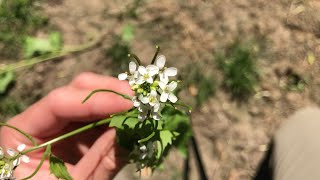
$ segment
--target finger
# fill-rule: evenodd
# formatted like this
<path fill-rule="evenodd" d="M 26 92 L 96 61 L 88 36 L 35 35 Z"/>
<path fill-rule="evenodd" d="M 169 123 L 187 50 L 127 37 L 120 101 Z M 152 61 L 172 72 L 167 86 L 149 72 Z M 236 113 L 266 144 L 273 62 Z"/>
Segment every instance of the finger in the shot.
<path fill-rule="evenodd" d="M 118 92 L 130 95 L 133 95 L 133 93 L 130 89 L 130 88 L 129 84 L 125 81 L 120 81 L 116 78 L 108 76 L 105 76 L 89 72 L 84 72 L 80 74 L 68 85 L 75 88 L 82 89 L 87 89 L 91 90 L 98 89 L 103 89 L 107 87 L 112 87 L 116 86 L 119 90 Z"/>
<path fill-rule="evenodd" d="M 116 175 L 121 169 L 124 165 L 128 163 L 127 156 L 126 154 L 120 153 L 119 154 L 120 151 L 116 144 L 109 151 L 107 156 L 103 157 L 92 177 L 94 178 L 92 179 L 113 179 Z"/>
<path fill-rule="evenodd" d="M 113 157 L 111 156 L 115 154 L 112 150 L 115 145 L 115 138 L 116 134 L 114 129 L 110 129 L 100 137 L 97 140 L 90 149 L 85 155 L 76 165 L 73 171 L 71 172 L 75 180 L 76 179 L 89 179 L 89 177 L 93 177 L 99 174 L 100 178 L 92 178 L 95 179 L 106 179 L 102 177 L 104 177 L 112 175 L 114 175 L 115 171 L 120 168 L 120 166 L 117 162 L 114 156 Z M 103 164 L 105 168 L 101 168 L 101 164 Z"/>
<path fill-rule="evenodd" d="M 98 93 L 95 95 L 84 104 L 80 102 L 92 91 L 88 89 L 103 88 L 125 93 L 132 93 L 127 82 L 120 81 L 114 78 L 104 77 L 98 75 L 87 73 L 87 75 L 83 75 L 68 86 L 57 89 L 52 92 L 47 96 L 29 108 L 24 112 L 10 120 L 9 123 L 35 136 L 41 135 L 43 137 L 52 135 L 54 131 L 55 133 L 62 129 L 71 121 L 91 121 L 103 118 L 114 113 L 124 111 L 132 107 L 132 103 L 130 101 L 126 100 L 119 96 L 112 93 Z M 102 86 L 104 79 L 106 83 Z M 80 89 L 78 88 L 86 88 L 86 90 Z M 81 85 L 80 81 L 85 83 Z M 110 80 L 113 83 L 109 83 Z"/>

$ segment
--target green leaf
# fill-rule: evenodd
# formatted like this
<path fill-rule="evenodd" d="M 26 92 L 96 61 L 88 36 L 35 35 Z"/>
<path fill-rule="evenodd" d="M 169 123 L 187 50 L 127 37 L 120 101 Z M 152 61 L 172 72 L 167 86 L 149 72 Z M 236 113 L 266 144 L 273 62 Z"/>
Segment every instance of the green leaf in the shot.
<path fill-rule="evenodd" d="M 52 154 L 51 153 L 49 158 L 50 164 L 50 169 L 51 173 L 55 175 L 58 179 L 71 180 L 73 179 L 70 175 L 63 161 L 57 157 Z"/>
<path fill-rule="evenodd" d="M 167 106 L 163 109 L 162 114 L 165 123 L 164 125 L 164 129 L 169 130 L 174 133 L 175 138 L 173 142 L 173 145 L 179 150 L 183 157 L 187 157 L 188 145 L 189 140 L 192 135 L 192 131 L 190 123 L 190 119 L 188 115 L 170 106 Z"/>
<path fill-rule="evenodd" d="M 134 27 L 132 25 L 128 24 L 126 24 L 123 29 L 122 32 L 122 37 L 121 37 L 124 42 L 129 43 L 133 40 L 134 36 Z"/>
<path fill-rule="evenodd" d="M 31 37 L 27 37 L 24 42 L 24 57 L 27 58 L 31 58 L 36 56 L 43 55 L 49 53 L 56 52 L 60 50 L 61 50 L 62 44 L 62 39 L 60 33 L 56 32 L 52 32 L 47 39 Z"/>
<path fill-rule="evenodd" d="M 160 138 L 162 145 L 163 149 L 162 147 L 163 151 L 169 144 L 172 144 L 172 141 L 174 137 L 172 133 L 168 130 L 162 130 L 164 131 L 160 131 Z"/>
<path fill-rule="evenodd" d="M 138 116 L 134 117 L 129 117 L 124 120 L 123 124 L 128 126 L 129 128 L 134 129 L 135 128 L 137 124 L 141 123 L 141 121 L 136 117 Z"/>
<path fill-rule="evenodd" d="M 109 125 L 111 127 L 115 127 L 119 129 L 124 129 L 126 127 L 130 127 L 128 128 L 134 129 L 136 125 L 136 124 L 140 123 L 140 122 L 137 117 L 138 117 L 138 113 L 137 110 L 132 110 L 132 111 L 124 113 L 114 115 L 111 117 L 111 121 Z"/>
<path fill-rule="evenodd" d="M 14 73 L 11 71 L 1 74 L 0 75 L 0 94 L 6 93 L 5 92 L 10 84 L 14 79 L 15 77 L 14 78 Z"/>
<path fill-rule="evenodd" d="M 50 43 L 54 51 L 60 50 L 61 49 L 63 44 L 62 42 L 62 38 L 60 33 L 58 32 L 52 32 L 51 34 L 50 32 L 49 39 Z"/>
<path fill-rule="evenodd" d="M 110 122 L 109 127 L 115 127 L 120 129 L 124 129 L 123 124 L 123 123 L 126 118 L 126 117 L 121 115 L 119 116 L 114 116 L 110 118 L 112 118 Z"/>

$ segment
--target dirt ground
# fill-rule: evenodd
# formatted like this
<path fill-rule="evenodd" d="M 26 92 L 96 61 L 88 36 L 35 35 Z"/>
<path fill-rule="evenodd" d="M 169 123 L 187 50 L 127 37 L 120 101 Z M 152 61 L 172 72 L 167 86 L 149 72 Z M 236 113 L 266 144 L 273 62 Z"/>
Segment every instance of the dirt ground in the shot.
<path fill-rule="evenodd" d="M 252 178 L 274 132 L 284 120 L 298 109 L 307 106 L 320 104 L 320 77 L 318 76 L 320 64 L 318 60 L 320 56 L 320 2 L 315 0 L 240 0 L 236 1 L 228 0 L 164 0 L 160 1 L 150 0 L 145 0 L 143 4 L 137 8 L 137 19 L 123 18 L 121 14 L 132 1 L 76 0 L 56 0 L 44 4 L 45 13 L 49 16 L 50 22 L 63 34 L 64 45 L 77 45 L 88 42 L 91 38 L 109 32 L 101 47 L 91 50 L 79 55 L 74 55 L 54 61 L 40 64 L 28 70 L 19 71 L 15 87 L 11 90 L 10 95 L 21 98 L 27 103 L 31 103 L 44 96 L 53 89 L 67 83 L 80 72 L 89 71 L 107 75 L 112 75 L 114 68 L 111 58 L 105 57 L 104 50 L 109 47 L 113 36 L 119 33 L 123 24 L 130 22 L 135 28 L 135 37 L 131 45 L 133 50 L 145 63 L 153 56 L 155 44 L 160 45 L 162 53 L 166 55 L 170 65 L 182 68 L 189 63 L 205 64 L 203 72 L 213 71 L 215 79 L 222 79 L 214 61 L 213 54 L 239 38 L 247 39 L 263 37 L 266 43 L 263 50 L 263 54 L 257 60 L 260 76 L 259 85 L 254 96 L 246 103 L 238 103 L 232 100 L 223 87 L 219 86 L 215 94 L 193 112 L 192 117 L 194 132 L 199 144 L 202 157 L 205 162 L 206 171 L 210 179 L 246 180 Z M 164 170 L 156 173 L 151 179 L 180 179 L 183 160 L 177 153 L 172 153 L 168 159 Z M 292 73 L 306 80 L 306 87 L 301 91 L 289 91 L 283 87 Z M 138 178 L 131 167 L 125 169 L 121 177 Z M 197 179 L 197 173 L 193 165 L 191 171 L 190 179 Z M 309 61 L 310 55 L 316 58 L 313 63 Z"/>

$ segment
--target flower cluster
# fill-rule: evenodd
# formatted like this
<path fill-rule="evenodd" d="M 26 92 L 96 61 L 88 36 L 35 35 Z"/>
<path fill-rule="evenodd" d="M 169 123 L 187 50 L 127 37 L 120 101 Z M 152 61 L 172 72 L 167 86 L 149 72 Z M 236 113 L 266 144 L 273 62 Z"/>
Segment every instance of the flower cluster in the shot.
<path fill-rule="evenodd" d="M 129 63 L 129 73 L 122 73 L 118 75 L 118 80 L 128 80 L 131 87 L 135 92 L 135 95 L 132 99 L 134 106 L 137 107 L 140 113 L 138 118 L 142 121 L 151 117 L 155 120 L 159 120 L 160 118 L 159 110 L 162 108 L 161 104 L 169 102 L 172 103 L 176 103 L 178 99 L 173 92 L 177 86 L 177 81 L 170 81 L 168 77 L 173 77 L 177 75 L 177 69 L 173 67 L 166 68 L 165 65 L 166 59 L 164 55 L 159 55 L 155 61 L 155 64 L 152 64 L 145 67 L 141 65 L 137 67 L 137 65 L 134 61 Z"/>
<path fill-rule="evenodd" d="M 25 144 L 21 144 L 17 147 L 17 151 L 16 151 L 12 149 L 11 148 L 7 149 L 6 154 L 4 153 L 3 148 L 0 147 L 0 179 L 15 179 L 13 175 L 13 172 L 15 168 L 19 165 L 21 160 L 26 163 L 30 162 L 30 161 L 29 157 L 25 155 L 21 155 L 20 152 L 22 152 L 26 146 Z"/>

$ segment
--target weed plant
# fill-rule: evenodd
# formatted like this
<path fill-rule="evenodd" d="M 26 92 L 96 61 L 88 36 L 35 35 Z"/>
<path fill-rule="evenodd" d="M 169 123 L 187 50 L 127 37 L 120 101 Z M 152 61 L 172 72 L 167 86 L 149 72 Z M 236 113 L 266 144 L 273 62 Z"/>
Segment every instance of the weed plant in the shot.
<path fill-rule="evenodd" d="M 231 94 L 232 98 L 241 101 L 246 100 L 253 94 L 258 83 L 259 76 L 256 65 L 257 57 L 253 49 L 253 44 L 248 42 L 241 42 L 240 40 L 236 40 L 232 45 L 227 48 L 224 52 L 218 53 L 215 58 L 218 64 L 219 69 L 221 70 L 224 77 L 223 84 Z"/>
<path fill-rule="evenodd" d="M 14 59 L 20 58 L 23 42 L 26 36 L 31 34 L 39 28 L 47 24 L 48 18 L 43 16 L 41 13 L 41 10 L 39 6 L 39 0 L 2 0 L 0 3 L 0 56 L 7 58 Z"/>

